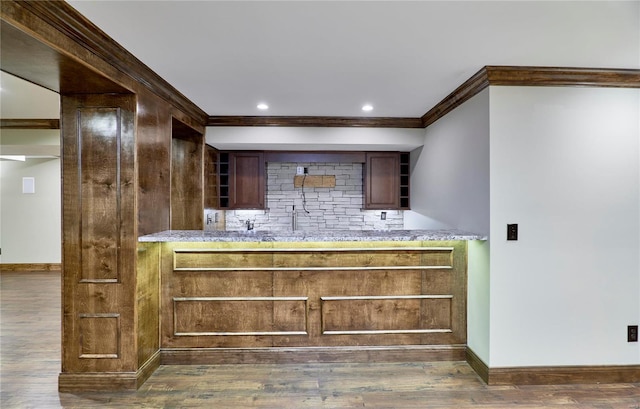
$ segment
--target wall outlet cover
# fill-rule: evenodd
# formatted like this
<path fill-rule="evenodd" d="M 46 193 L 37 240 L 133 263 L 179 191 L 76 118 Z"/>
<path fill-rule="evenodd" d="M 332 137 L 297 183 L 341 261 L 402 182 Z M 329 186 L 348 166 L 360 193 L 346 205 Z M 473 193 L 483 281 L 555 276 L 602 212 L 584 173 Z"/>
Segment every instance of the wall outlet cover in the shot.
<path fill-rule="evenodd" d="M 304 173 L 304 167 L 300 166 L 298 166 L 296 170 L 296 174 L 299 175 L 303 175 Z"/>

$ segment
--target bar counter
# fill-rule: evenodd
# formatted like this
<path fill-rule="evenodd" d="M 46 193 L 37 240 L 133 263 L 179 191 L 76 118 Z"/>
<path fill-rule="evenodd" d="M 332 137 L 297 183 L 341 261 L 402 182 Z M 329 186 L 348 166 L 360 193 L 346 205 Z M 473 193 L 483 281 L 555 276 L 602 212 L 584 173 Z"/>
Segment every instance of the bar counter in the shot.
<path fill-rule="evenodd" d="M 151 334 L 160 330 L 160 347 L 163 364 L 204 364 L 254 362 L 368 361 L 465 360 L 466 345 L 467 241 L 486 239 L 479 235 L 453 230 L 404 230 L 400 231 L 322 231 L 318 232 L 216 231 L 166 231 L 141 237 L 138 246 L 138 279 L 160 286 L 159 305 L 140 303 L 140 312 L 157 310 L 161 322 L 145 331 Z"/>

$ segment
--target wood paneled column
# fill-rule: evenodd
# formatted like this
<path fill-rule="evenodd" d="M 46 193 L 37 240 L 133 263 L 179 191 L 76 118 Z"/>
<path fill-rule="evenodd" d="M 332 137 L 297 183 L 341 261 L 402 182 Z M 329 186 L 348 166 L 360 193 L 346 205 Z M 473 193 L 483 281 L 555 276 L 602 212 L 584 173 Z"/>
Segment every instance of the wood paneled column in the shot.
<path fill-rule="evenodd" d="M 137 238 L 135 117 L 136 99 L 134 94 L 103 94 L 99 95 L 62 95 L 62 177 L 63 215 L 62 219 L 63 263 L 62 372 L 59 379 L 60 391 L 75 390 L 135 389 L 142 375 L 137 350 L 136 289 Z"/>

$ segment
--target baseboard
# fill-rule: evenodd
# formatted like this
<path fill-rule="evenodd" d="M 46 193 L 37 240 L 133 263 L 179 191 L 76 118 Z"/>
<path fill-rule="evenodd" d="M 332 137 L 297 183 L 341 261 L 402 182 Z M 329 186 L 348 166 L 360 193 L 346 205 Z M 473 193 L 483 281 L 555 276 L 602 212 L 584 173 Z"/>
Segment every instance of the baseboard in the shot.
<path fill-rule="evenodd" d="M 61 263 L 0 263 L 0 272 L 31 272 L 52 271 L 61 272 Z"/>
<path fill-rule="evenodd" d="M 58 379 L 58 391 L 63 393 L 76 392 L 105 391 L 116 391 L 137 390 L 153 373 L 160 365 L 160 351 L 158 351 L 142 365 L 138 371 L 134 372 L 116 372 L 94 373 L 60 373 Z"/>
<path fill-rule="evenodd" d="M 557 366 L 535 367 L 493 368 L 489 368 L 488 381 L 488 385 L 543 385 L 566 384 L 595 384 L 628 383 L 636 383 L 640 382 L 640 365 L 613 365 L 609 366 Z"/>
<path fill-rule="evenodd" d="M 468 347 L 466 349 L 466 360 L 469 365 L 478 375 L 485 383 L 489 384 L 489 367 L 485 364 L 483 360 L 479 358 L 477 354 L 473 353 L 475 352 Z"/>
<path fill-rule="evenodd" d="M 466 361 L 477 374 L 483 380 L 489 385 L 544 385 L 567 384 L 589 384 L 634 383 L 640 382 L 640 365 L 583 366 L 561 366 L 490 368 L 468 347 L 466 353 Z"/>
<path fill-rule="evenodd" d="M 137 372 L 126 372 L 84 373 L 71 373 L 61 372 L 58 378 L 58 391 L 65 393 L 73 392 L 108 391 L 137 390 Z"/>
<path fill-rule="evenodd" d="M 308 347 L 246 348 L 169 348 L 161 350 L 161 365 L 220 364 L 289 364 L 312 363 L 347 362 L 357 363 L 372 362 L 422 362 L 445 361 L 464 361 L 466 347 L 462 345 L 431 345 L 429 346 L 385 346 L 369 347 L 365 346 L 351 347 Z"/>
<path fill-rule="evenodd" d="M 160 366 L 161 358 L 161 354 L 159 350 L 158 350 L 138 369 L 137 374 L 137 384 L 136 388 L 139 388 L 155 371 Z"/>

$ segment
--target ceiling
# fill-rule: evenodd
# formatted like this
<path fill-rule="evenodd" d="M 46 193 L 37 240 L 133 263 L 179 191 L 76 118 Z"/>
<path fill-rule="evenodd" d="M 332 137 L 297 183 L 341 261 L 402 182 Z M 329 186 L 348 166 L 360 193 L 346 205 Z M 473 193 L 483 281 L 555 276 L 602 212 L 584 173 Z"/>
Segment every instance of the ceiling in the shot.
<path fill-rule="evenodd" d="M 69 3 L 211 116 L 239 115 L 302 116 L 420 117 L 485 65 L 524 65 L 606 68 L 640 68 L 640 1 L 276 1 L 98 1 L 86 0 Z M 392 137 L 369 130 L 284 129 L 274 130 L 265 138 L 265 130 L 210 128 L 207 133 L 207 141 L 220 149 L 294 149 L 377 150 L 410 150 L 421 145 L 425 134 L 419 130 L 395 130 Z M 57 94 L 1 72 L 0 113 L 2 118 L 58 118 L 60 108 Z M 255 106 L 261 102 L 268 103 L 269 111 L 259 111 Z M 360 109 L 365 102 L 374 106 L 372 111 L 364 112 Z"/>
<path fill-rule="evenodd" d="M 406 1 L 68 1 L 79 11 L 210 115 L 339 116 L 420 117 L 484 65 L 527 65 L 581 67 L 640 68 L 640 1 Z M 259 111 L 256 107 L 261 101 L 270 105 L 268 111 Z M 360 109 L 366 102 L 375 108 L 367 113 Z"/>

